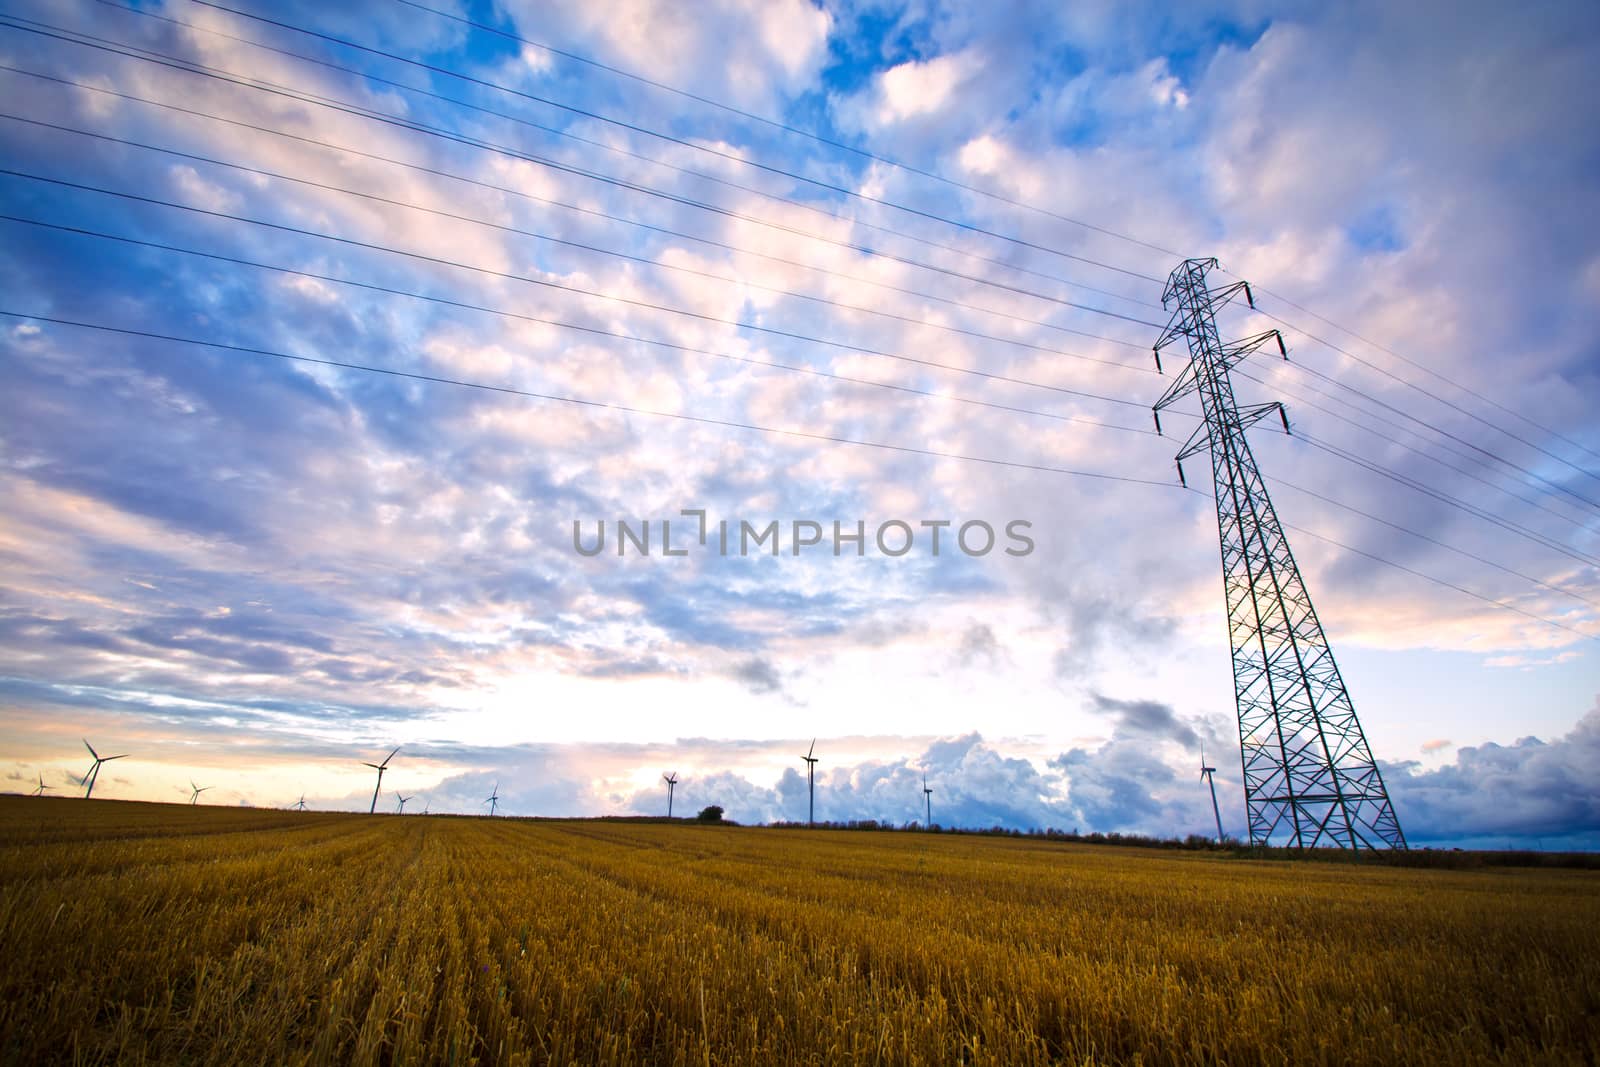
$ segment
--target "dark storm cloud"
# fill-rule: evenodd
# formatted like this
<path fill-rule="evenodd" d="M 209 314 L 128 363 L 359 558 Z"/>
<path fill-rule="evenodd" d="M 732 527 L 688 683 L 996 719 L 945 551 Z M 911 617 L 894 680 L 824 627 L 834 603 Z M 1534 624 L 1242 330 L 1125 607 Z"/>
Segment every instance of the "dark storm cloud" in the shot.
<path fill-rule="evenodd" d="M 957 662 L 964 667 L 982 666 L 995 667 L 1008 657 L 989 625 L 974 622 L 963 632 L 957 655 Z"/>
<path fill-rule="evenodd" d="M 1492 742 L 1458 749 L 1454 762 L 1427 772 L 1413 762 L 1385 765 L 1385 779 L 1404 830 L 1416 843 L 1442 842 L 1471 837 L 1491 837 L 1588 839 L 1587 848 L 1600 846 L 1600 706 L 1596 704 L 1567 735 L 1546 742 L 1530 735 L 1505 746 Z"/>
<path fill-rule="evenodd" d="M 654 675 L 668 675 L 680 673 L 680 669 L 676 665 L 658 656 L 618 656 L 604 655 L 581 670 L 582 676 L 596 678 L 624 678 Z"/>
<path fill-rule="evenodd" d="M 1096 710 L 1116 717 L 1119 734 L 1135 733 L 1151 735 L 1192 747 L 1199 745 L 1199 737 L 1193 728 L 1179 720 L 1171 705 L 1149 700 L 1119 700 L 1094 692 L 1092 699 Z"/>
<path fill-rule="evenodd" d="M 1179 825 L 1168 803 L 1159 798 L 1175 780 L 1174 772 L 1141 741 L 1116 739 L 1096 750 L 1073 749 L 1051 762 L 1051 766 L 1063 773 L 1070 784 L 1068 794 L 1071 803 L 1082 816 L 1087 826 L 1103 831 L 1118 830 L 1174 835 Z"/>
<path fill-rule="evenodd" d="M 736 664 L 730 671 L 731 675 L 753 693 L 760 695 L 779 692 L 783 690 L 783 679 L 770 661 L 759 657 L 753 657 Z"/>

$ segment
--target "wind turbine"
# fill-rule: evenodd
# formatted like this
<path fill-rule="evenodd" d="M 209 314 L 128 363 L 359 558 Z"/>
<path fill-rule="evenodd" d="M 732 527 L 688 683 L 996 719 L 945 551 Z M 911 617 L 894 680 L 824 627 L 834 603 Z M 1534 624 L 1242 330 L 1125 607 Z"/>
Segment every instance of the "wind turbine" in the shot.
<path fill-rule="evenodd" d="M 807 755 L 800 757 L 807 762 L 808 780 L 808 827 L 814 826 L 814 765 L 821 760 L 814 757 L 815 737 Z"/>
<path fill-rule="evenodd" d="M 498 783 L 496 782 L 493 790 L 491 796 L 483 802 L 490 804 L 491 808 L 490 817 L 494 817 L 498 801 Z"/>
<path fill-rule="evenodd" d="M 93 758 L 93 764 L 80 781 L 81 783 L 86 785 L 85 799 L 90 798 L 98 776 L 98 772 L 102 764 L 116 759 L 125 758 L 126 754 L 121 754 L 109 757 L 99 757 L 97 753 L 85 738 L 84 743 Z"/>
<path fill-rule="evenodd" d="M 35 796 L 42 796 L 48 787 L 44 784 L 41 772 L 38 777 L 38 786 L 32 795 Z"/>
<path fill-rule="evenodd" d="M 293 807 L 295 810 L 304 811 L 307 809 L 303 792 L 301 797 Z"/>
<path fill-rule="evenodd" d="M 397 794 L 398 804 L 398 813 L 403 815 L 404 806 L 412 797 Z"/>
<path fill-rule="evenodd" d="M 425 806 L 422 814 L 427 815 L 431 814 L 431 800 L 425 797 Z"/>
<path fill-rule="evenodd" d="M 379 764 L 366 762 L 362 764 L 378 771 L 378 777 L 368 814 L 375 812 L 376 801 L 381 787 L 382 776 L 389 762 L 398 751 L 398 746 Z"/>
<path fill-rule="evenodd" d="M 191 779 L 191 788 L 192 790 L 190 802 L 192 806 L 196 804 L 199 794 L 213 787 L 198 787 Z"/>
<path fill-rule="evenodd" d="M 925 824 L 925 828 L 931 828 L 931 794 L 933 791 L 927 784 L 926 774 L 924 772 L 924 782 L 923 791 L 925 795 L 926 808 L 927 812 L 927 820 Z"/>
<path fill-rule="evenodd" d="M 1224 837 L 1220 819 L 1220 811 L 1218 807 L 1215 789 L 1214 778 L 1216 768 L 1205 765 L 1203 742 L 1201 748 L 1201 769 L 1200 773 L 1201 779 L 1209 783 L 1217 829 L 1217 839 L 1220 845 Z"/>
<path fill-rule="evenodd" d="M 669 800 L 668 819 L 672 818 L 673 797 L 676 785 L 679 780 L 675 771 L 668 775 L 663 775 L 663 780 L 669 785 Z"/>

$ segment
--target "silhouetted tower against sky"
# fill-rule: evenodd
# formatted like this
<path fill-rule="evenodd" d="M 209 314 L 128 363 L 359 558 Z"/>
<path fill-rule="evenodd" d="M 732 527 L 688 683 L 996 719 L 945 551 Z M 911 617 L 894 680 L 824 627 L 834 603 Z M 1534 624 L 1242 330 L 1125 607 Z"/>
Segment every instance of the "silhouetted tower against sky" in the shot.
<path fill-rule="evenodd" d="M 663 779 L 669 787 L 669 799 L 668 818 L 672 818 L 673 798 L 675 790 L 675 786 L 679 780 L 675 771 L 670 774 L 664 774 Z"/>
<path fill-rule="evenodd" d="M 926 813 L 926 818 L 925 827 L 931 827 L 931 795 L 933 791 L 927 784 L 926 775 L 924 775 L 924 780 L 923 791 L 925 795 Z"/>
<path fill-rule="evenodd" d="M 808 779 L 808 827 L 814 825 L 814 766 L 821 759 L 814 757 L 815 737 L 812 744 L 806 755 L 801 757 L 807 763 Z"/>
<path fill-rule="evenodd" d="M 1214 779 L 1216 768 L 1206 765 L 1203 744 L 1201 750 L 1201 757 L 1200 776 L 1209 786 L 1213 806 L 1217 832 L 1217 840 L 1220 844 L 1224 838 L 1220 817 L 1220 810 L 1217 800 Z"/>
<path fill-rule="evenodd" d="M 1275 412 L 1289 429 L 1283 406 L 1277 402 L 1240 407 L 1236 405 L 1228 370 L 1266 343 L 1275 342 L 1287 359 L 1282 338 L 1276 329 L 1228 344 L 1219 340 L 1215 312 L 1241 293 L 1254 306 L 1248 283 L 1240 281 L 1212 291 L 1205 280 L 1216 259 L 1189 259 L 1172 272 L 1163 295 L 1163 306 L 1178 305 L 1155 347 L 1158 371 L 1162 347 L 1182 339 L 1188 344 L 1190 361 L 1155 406 L 1157 430 L 1160 410 L 1191 393 L 1199 393 L 1204 421 L 1178 455 L 1178 474 L 1186 486 L 1181 460 L 1207 450 L 1211 453 L 1240 736 L 1249 835 L 1252 844 L 1285 844 L 1297 847 L 1406 848 L 1405 838 L 1245 436 L 1246 427 Z"/>

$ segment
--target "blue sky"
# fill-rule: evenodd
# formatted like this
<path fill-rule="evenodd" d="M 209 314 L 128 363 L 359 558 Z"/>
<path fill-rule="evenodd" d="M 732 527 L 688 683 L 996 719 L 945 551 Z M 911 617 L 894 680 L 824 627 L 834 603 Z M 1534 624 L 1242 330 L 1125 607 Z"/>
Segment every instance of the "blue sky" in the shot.
<path fill-rule="evenodd" d="M 1576 5 L 1325 5 L 875 4 L 431 4 L 524 41 L 391 0 L 344 8 L 173 1 L 126 11 L 90 2 L 7 3 L 0 48 L 5 90 L 1 325 L 0 776 L 67 792 L 87 761 L 79 737 L 136 755 L 107 769 L 95 795 L 182 801 L 196 779 L 214 802 L 359 807 L 371 791 L 361 762 L 403 745 L 384 786 L 429 797 L 435 810 L 474 810 L 498 780 L 505 811 L 545 815 L 656 811 L 662 771 L 678 769 L 680 808 L 719 802 L 744 821 L 804 817 L 803 748 L 820 737 L 819 817 L 913 820 L 927 772 L 939 821 L 1169 834 L 1204 832 L 1212 815 L 1196 773 L 1204 743 L 1233 833 L 1244 818 L 1211 502 L 1177 487 L 1171 460 L 1194 419 L 1149 433 L 1161 283 L 1181 255 L 1211 255 L 1258 287 L 1259 311 L 1230 309 L 1223 330 L 1241 336 L 1285 322 L 1291 362 L 1254 358 L 1235 381 L 1242 400 L 1284 399 L 1298 432 L 1253 438 L 1277 505 L 1291 536 L 1407 834 L 1420 843 L 1600 845 L 1600 617 L 1600 437 L 1594 416 L 1600 296 L 1596 14 Z M 680 537 L 697 507 L 715 521 L 843 523 L 1029 522 L 1032 554 L 906 553 L 582 557 L 572 525 L 671 520 Z M 739 109 L 720 109 L 526 43 L 539 42 Z M 858 153 L 790 133 L 751 114 L 813 131 Z"/>

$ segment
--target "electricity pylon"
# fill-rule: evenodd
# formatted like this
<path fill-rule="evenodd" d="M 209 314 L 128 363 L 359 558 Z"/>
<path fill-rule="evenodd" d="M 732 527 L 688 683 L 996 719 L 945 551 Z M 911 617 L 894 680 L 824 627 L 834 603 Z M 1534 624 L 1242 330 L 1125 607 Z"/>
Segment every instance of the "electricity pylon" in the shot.
<path fill-rule="evenodd" d="M 1225 344 L 1218 336 L 1215 312 L 1241 293 L 1254 308 L 1248 283 L 1240 281 L 1212 291 L 1205 280 L 1216 259 L 1188 259 L 1172 272 L 1163 295 L 1163 306 L 1178 305 L 1155 346 L 1157 370 L 1162 348 L 1183 338 L 1191 360 L 1155 405 L 1157 431 L 1160 411 L 1191 393 L 1199 393 L 1204 420 L 1177 456 L 1179 478 L 1186 486 L 1181 461 L 1205 450 L 1211 453 L 1240 736 L 1248 827 L 1252 845 L 1289 844 L 1297 847 L 1406 848 L 1405 839 L 1291 550 L 1245 436 L 1246 427 L 1275 412 L 1290 428 L 1280 402 L 1238 407 L 1228 371 L 1255 350 L 1274 340 L 1286 359 L 1282 336 L 1275 330 Z"/>

